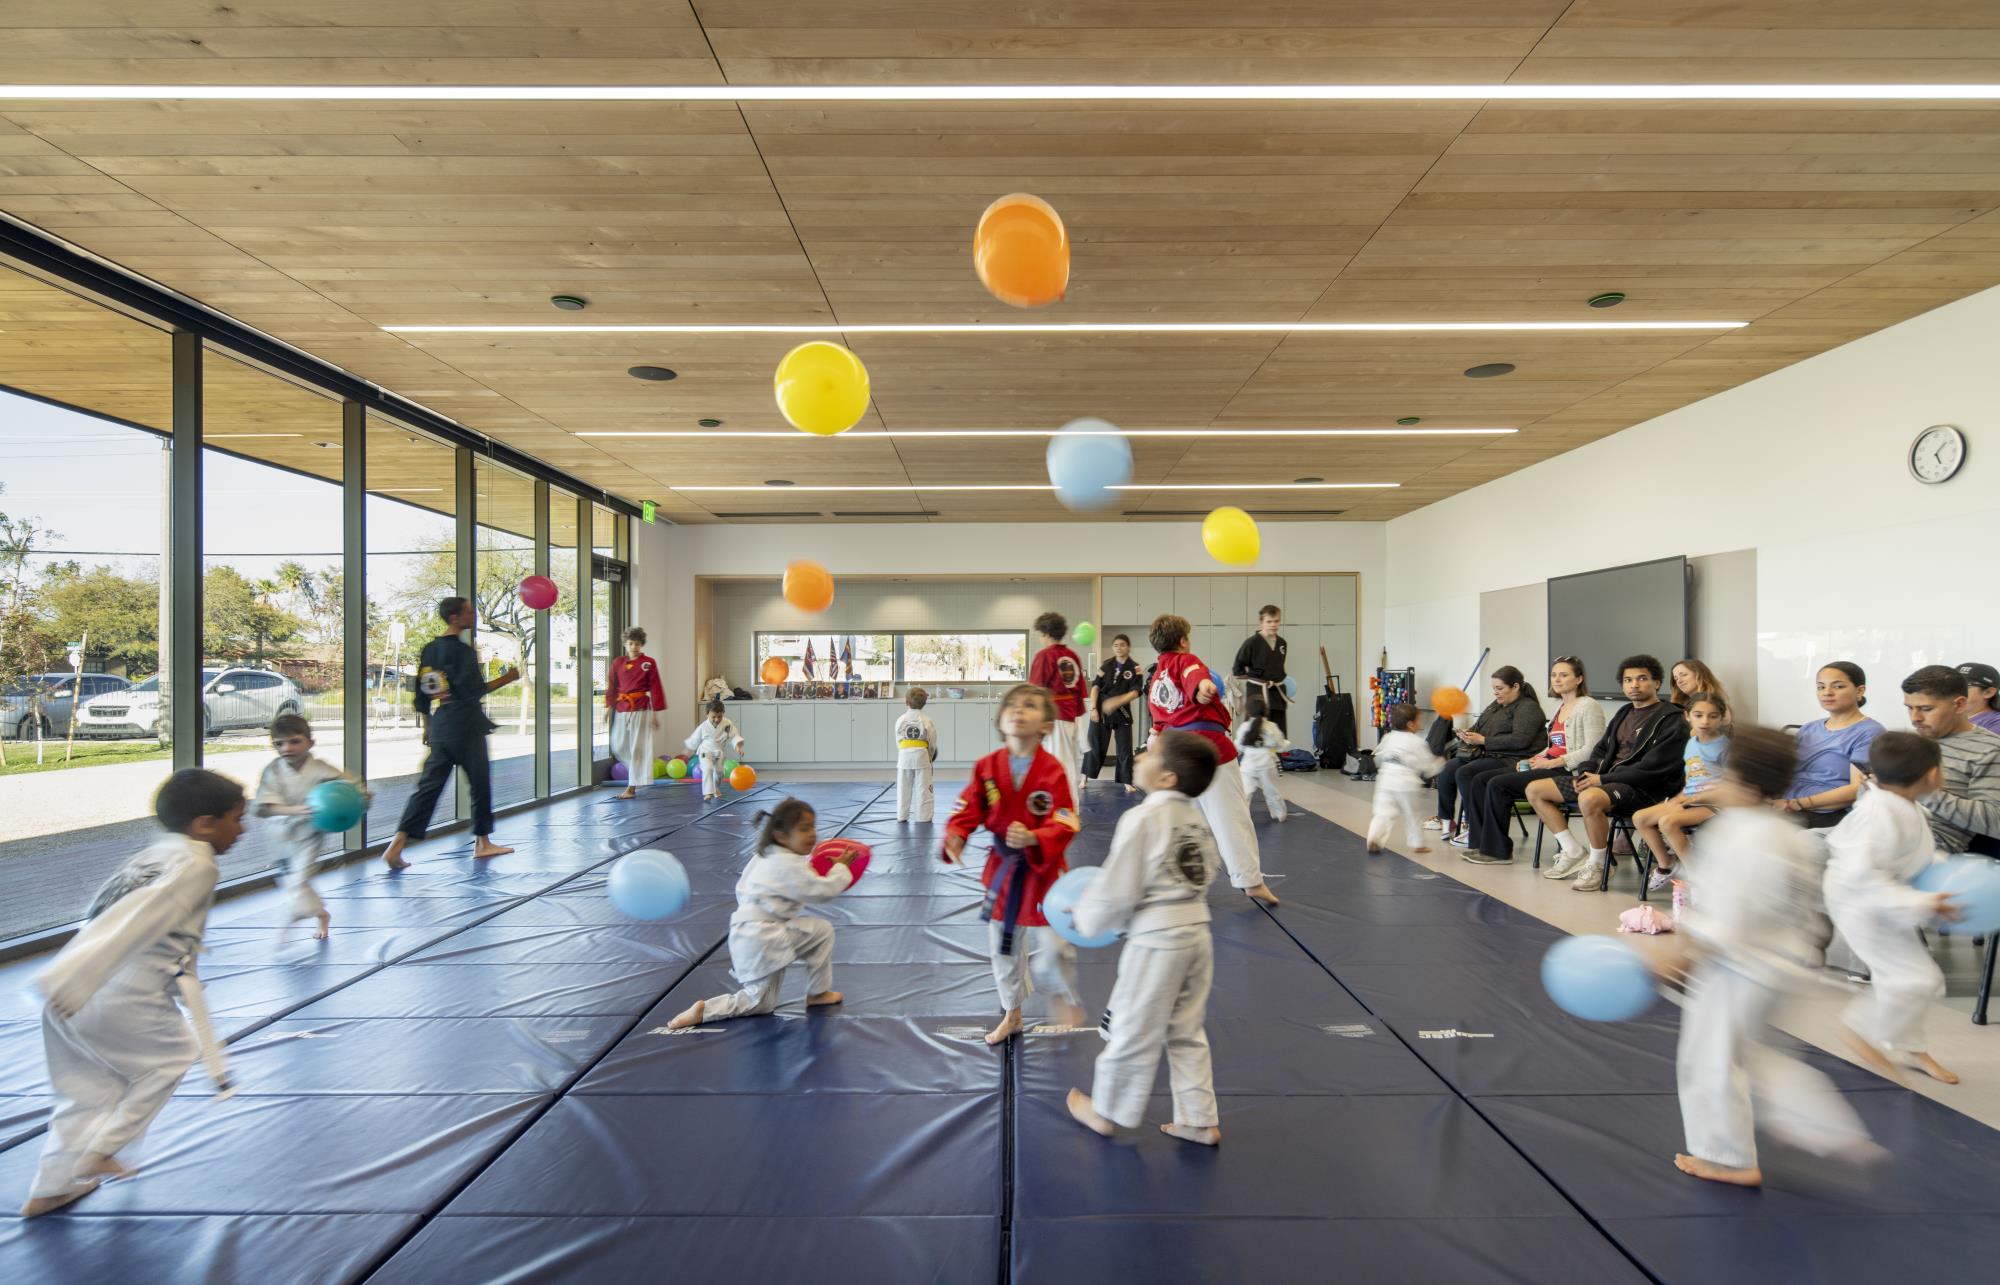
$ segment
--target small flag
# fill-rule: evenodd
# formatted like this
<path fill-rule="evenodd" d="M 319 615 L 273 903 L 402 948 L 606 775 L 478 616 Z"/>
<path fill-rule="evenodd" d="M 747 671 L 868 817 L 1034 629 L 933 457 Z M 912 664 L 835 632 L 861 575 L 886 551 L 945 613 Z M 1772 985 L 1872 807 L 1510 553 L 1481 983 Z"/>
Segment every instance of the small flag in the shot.
<path fill-rule="evenodd" d="M 804 677 L 807 681 L 813 680 L 815 676 L 814 672 L 816 659 L 813 644 L 809 637 L 802 665 Z"/>

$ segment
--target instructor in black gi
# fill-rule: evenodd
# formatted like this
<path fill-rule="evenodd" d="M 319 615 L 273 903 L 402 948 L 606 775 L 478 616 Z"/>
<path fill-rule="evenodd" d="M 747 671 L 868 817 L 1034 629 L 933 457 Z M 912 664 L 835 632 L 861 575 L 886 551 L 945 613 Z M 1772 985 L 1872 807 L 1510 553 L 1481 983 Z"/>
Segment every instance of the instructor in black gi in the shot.
<path fill-rule="evenodd" d="M 1279 633 L 1282 612 L 1276 605 L 1266 604 L 1259 609 L 1259 630 L 1245 641 L 1237 652 L 1231 671 L 1233 677 L 1245 680 L 1246 689 L 1246 714 L 1250 716 L 1261 714 L 1275 722 L 1283 735 L 1289 736 L 1287 725 L 1287 702 L 1283 689 L 1286 673 L 1287 644 Z"/>
<path fill-rule="evenodd" d="M 1112 638 L 1113 655 L 1104 661 L 1092 684 L 1091 705 L 1090 745 L 1082 766 L 1082 776 L 1090 780 L 1098 777 L 1114 737 L 1116 749 L 1114 778 L 1119 784 L 1132 785 L 1134 763 L 1133 746 L 1134 718 L 1132 706 L 1143 691 L 1139 668 L 1132 656 L 1129 636 L 1121 633 Z"/>

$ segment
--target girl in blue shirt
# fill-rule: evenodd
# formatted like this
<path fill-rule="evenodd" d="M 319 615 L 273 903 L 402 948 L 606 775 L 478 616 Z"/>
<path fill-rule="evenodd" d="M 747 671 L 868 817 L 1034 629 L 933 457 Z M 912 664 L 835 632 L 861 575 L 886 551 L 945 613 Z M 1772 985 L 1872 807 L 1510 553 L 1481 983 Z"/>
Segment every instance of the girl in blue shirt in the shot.
<path fill-rule="evenodd" d="M 1684 784 L 1681 793 L 1659 804 L 1640 810 L 1634 817 L 1635 828 L 1655 858 L 1655 868 L 1648 885 L 1650 891 L 1660 889 L 1676 879 L 1679 861 L 1685 856 L 1688 832 L 1713 815 L 1716 809 L 1701 800 L 1701 795 L 1720 782 L 1729 739 L 1724 730 L 1729 719 L 1725 698 L 1714 692 L 1699 692 L 1689 697 L 1684 706 L 1691 733 L 1684 749 Z"/>

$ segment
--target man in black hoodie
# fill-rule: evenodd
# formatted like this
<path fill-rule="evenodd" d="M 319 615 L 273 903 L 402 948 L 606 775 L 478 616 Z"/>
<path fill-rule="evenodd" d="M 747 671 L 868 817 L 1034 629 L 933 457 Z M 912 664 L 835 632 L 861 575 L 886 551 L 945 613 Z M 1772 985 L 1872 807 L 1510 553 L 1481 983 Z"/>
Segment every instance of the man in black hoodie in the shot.
<path fill-rule="evenodd" d="M 1531 782 L 1526 796 L 1548 830 L 1558 836 L 1558 859 L 1543 877 L 1557 879 L 1573 876 L 1573 891 L 1602 891 L 1608 874 L 1611 821 L 1673 796 L 1681 783 L 1688 728 L 1679 708 L 1658 699 L 1665 672 L 1658 658 L 1643 654 L 1627 658 L 1620 665 L 1620 682 L 1628 703 L 1614 714 L 1595 749 L 1572 774 Z M 1567 807 L 1574 807 L 1583 817 L 1589 842 L 1586 851 L 1568 830 Z"/>

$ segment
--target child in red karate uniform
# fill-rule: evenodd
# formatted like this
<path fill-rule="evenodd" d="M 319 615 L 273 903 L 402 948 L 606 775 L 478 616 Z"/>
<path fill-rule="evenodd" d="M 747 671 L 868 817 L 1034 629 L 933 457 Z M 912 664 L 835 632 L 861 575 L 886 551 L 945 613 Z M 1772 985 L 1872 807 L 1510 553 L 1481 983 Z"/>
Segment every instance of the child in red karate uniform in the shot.
<path fill-rule="evenodd" d="M 994 836 L 982 877 L 987 890 L 982 916 L 989 921 L 989 946 L 1004 1018 L 985 1038 L 996 1046 L 1022 1029 L 1022 1000 L 1035 988 L 1049 993 L 1050 1017 L 1059 1025 L 1080 1026 L 1086 1018 L 1077 998 L 1075 948 L 1048 927 L 1040 906 L 1049 887 L 1067 870 L 1063 852 L 1080 827 L 1067 770 L 1041 745 L 1057 715 L 1049 691 L 1029 683 L 1013 687 L 1002 700 L 996 724 L 1007 745 L 979 760 L 948 821 L 942 858 L 956 864 L 973 832 L 984 827 Z"/>

